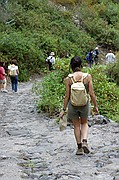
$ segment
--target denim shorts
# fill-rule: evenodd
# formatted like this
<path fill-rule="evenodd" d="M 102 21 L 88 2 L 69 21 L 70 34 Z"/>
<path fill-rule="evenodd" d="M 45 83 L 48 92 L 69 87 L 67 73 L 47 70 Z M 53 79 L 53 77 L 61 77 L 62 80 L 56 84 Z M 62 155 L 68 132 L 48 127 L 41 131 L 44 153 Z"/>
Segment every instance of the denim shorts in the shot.
<path fill-rule="evenodd" d="M 89 100 L 85 106 L 79 106 L 77 107 L 72 105 L 70 101 L 69 100 L 68 107 L 68 118 L 72 120 L 77 119 L 79 119 L 79 117 L 84 118 L 88 118 L 90 110 L 90 105 Z"/>

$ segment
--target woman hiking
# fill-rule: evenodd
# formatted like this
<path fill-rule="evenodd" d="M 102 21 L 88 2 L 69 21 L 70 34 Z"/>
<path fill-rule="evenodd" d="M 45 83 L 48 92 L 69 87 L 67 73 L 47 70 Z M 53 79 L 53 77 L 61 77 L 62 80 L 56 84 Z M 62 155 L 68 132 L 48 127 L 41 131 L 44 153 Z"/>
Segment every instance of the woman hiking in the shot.
<path fill-rule="evenodd" d="M 72 122 L 74 127 L 74 133 L 78 149 L 77 150 L 76 155 L 82 155 L 85 153 L 89 153 L 90 151 L 88 147 L 87 139 L 88 137 L 88 117 L 90 109 L 90 103 L 88 98 L 86 105 L 82 106 L 76 106 L 72 105 L 71 100 L 71 90 L 72 80 L 68 75 L 65 79 L 65 84 L 66 90 L 64 100 L 64 105 L 62 110 L 60 113 L 60 118 L 62 118 L 63 117 L 67 107 L 68 107 L 68 118 L 71 119 Z M 70 64 L 71 68 L 73 72 L 72 76 L 75 81 L 79 81 L 82 79 L 85 86 L 85 88 L 91 99 L 94 105 L 94 111 L 97 115 L 98 112 L 98 109 L 95 94 L 93 88 L 92 78 L 90 74 L 85 73 L 83 73 L 88 75 L 84 76 L 81 70 L 82 68 L 82 60 L 77 56 L 76 56 L 71 59 Z"/>

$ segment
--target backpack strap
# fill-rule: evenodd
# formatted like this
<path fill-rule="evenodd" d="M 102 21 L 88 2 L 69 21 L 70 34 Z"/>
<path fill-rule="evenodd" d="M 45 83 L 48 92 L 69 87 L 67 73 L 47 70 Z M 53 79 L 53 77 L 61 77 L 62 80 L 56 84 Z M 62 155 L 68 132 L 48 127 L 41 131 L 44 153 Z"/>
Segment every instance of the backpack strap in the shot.
<path fill-rule="evenodd" d="M 85 79 L 88 75 L 88 73 L 83 73 L 83 79 Z"/>
<path fill-rule="evenodd" d="M 88 77 L 88 73 L 83 73 L 83 82 L 84 84 L 84 80 Z"/>
<path fill-rule="evenodd" d="M 70 81 L 71 80 L 72 83 L 75 83 L 73 76 L 73 74 L 69 74 L 68 76 Z"/>
<path fill-rule="evenodd" d="M 81 82 L 83 82 L 83 72 L 82 75 L 81 79 L 80 79 L 76 81 L 73 74 L 69 74 L 68 77 L 71 79 L 72 83 Z"/>
<path fill-rule="evenodd" d="M 84 84 L 84 80 L 88 75 L 88 73 L 82 73 L 82 78 L 80 80 L 76 81 L 75 80 L 73 74 L 69 74 L 68 76 L 72 83 L 79 82 L 83 82 Z"/>

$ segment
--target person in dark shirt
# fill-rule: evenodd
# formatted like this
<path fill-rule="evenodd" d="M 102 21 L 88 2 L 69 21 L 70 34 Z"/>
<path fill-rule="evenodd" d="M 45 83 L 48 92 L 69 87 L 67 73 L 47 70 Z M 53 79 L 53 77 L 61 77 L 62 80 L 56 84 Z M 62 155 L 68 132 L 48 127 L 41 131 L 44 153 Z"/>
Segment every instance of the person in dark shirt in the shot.
<path fill-rule="evenodd" d="M 94 62 L 95 65 L 99 64 L 98 63 L 98 56 L 99 54 L 98 47 L 96 47 L 93 52 Z"/>
<path fill-rule="evenodd" d="M 92 65 L 93 67 L 94 61 L 93 54 L 93 50 L 91 49 L 86 56 L 86 59 L 91 69 Z"/>

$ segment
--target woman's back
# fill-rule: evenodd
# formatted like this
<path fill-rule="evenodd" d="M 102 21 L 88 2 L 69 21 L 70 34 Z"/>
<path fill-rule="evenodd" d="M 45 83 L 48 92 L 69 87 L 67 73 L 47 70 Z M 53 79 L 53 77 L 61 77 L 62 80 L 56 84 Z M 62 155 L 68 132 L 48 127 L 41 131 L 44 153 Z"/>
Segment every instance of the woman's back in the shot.
<path fill-rule="evenodd" d="M 75 72 L 72 74 L 75 81 L 76 82 L 82 80 L 82 81 L 84 84 L 87 92 L 89 92 L 89 74 L 88 73 L 84 73 L 80 71 L 76 71 L 78 72 Z M 72 81 L 70 78 L 70 82 L 69 85 L 73 84 L 72 83 Z"/>

